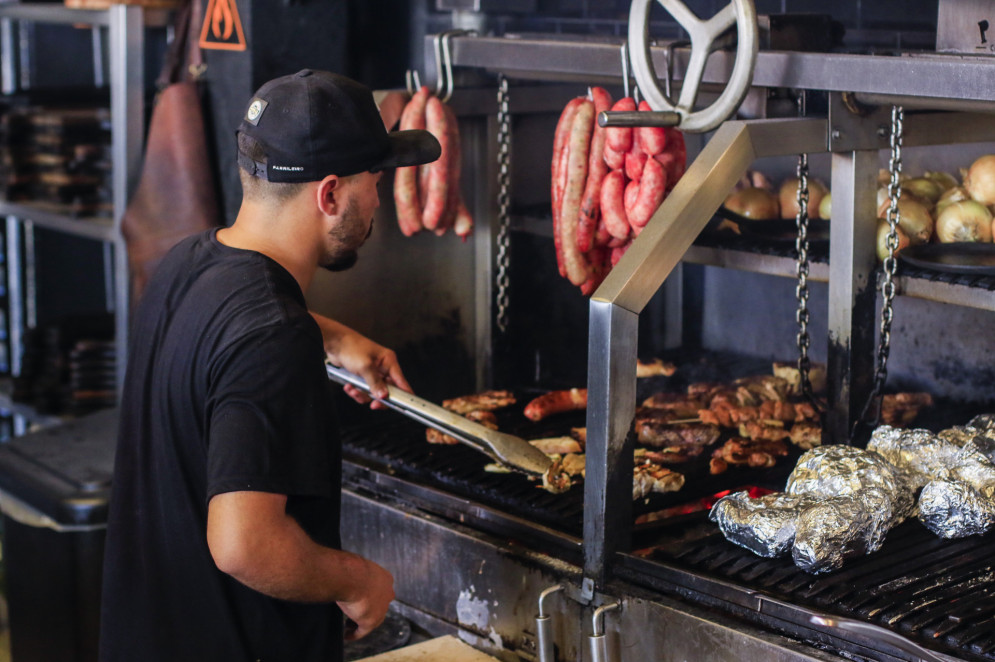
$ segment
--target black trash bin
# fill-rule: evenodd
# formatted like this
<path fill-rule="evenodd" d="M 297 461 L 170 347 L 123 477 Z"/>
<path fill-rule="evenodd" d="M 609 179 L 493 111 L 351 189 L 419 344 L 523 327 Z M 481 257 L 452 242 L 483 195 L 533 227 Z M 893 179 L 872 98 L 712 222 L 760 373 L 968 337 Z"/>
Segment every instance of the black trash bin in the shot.
<path fill-rule="evenodd" d="M 118 424 L 118 409 L 109 409 L 14 439 L 0 446 L 0 510 L 3 520 L 3 548 L 13 662 L 89 662 L 97 660 L 102 564 L 113 461 Z"/>

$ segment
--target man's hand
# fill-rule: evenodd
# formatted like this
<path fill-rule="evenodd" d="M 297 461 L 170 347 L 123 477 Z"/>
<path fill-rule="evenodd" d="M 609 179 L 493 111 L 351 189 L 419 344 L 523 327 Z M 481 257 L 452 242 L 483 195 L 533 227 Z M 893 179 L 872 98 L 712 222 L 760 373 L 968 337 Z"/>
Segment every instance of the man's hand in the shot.
<path fill-rule="evenodd" d="M 382 623 L 385 617 L 391 602 L 394 598 L 393 577 L 387 570 L 372 561 L 366 560 L 366 569 L 363 594 L 354 600 L 336 602 L 344 614 L 355 624 L 355 628 L 347 630 L 345 638 L 349 641 L 359 639 L 366 635 Z"/>
<path fill-rule="evenodd" d="M 394 351 L 382 346 L 348 327 L 331 319 L 312 312 L 312 315 L 321 328 L 326 353 L 331 363 L 362 377 L 369 386 L 373 397 L 379 399 L 386 399 L 388 395 L 387 385 L 391 384 L 409 392 L 413 392 L 402 371 Z M 386 408 L 383 404 L 370 398 L 366 393 L 355 387 L 346 385 L 343 390 L 357 402 L 364 404 L 372 402 L 371 409 Z"/>
<path fill-rule="evenodd" d="M 221 493 L 211 498 L 208 506 L 207 541 L 210 552 L 218 569 L 254 590 L 278 599 L 300 602 L 336 602 L 357 627 L 347 635 L 352 639 L 361 638 L 381 623 L 394 596 L 392 575 L 378 564 L 353 553 L 329 548 L 315 543 L 286 510 L 287 497 L 281 494 L 246 491 Z"/>

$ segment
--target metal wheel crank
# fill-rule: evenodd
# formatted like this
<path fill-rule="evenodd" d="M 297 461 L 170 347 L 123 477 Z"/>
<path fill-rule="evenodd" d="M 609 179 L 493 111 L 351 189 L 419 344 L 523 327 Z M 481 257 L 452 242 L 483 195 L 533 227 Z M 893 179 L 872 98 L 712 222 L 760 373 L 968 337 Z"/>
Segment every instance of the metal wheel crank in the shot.
<path fill-rule="evenodd" d="M 757 58 L 759 41 L 756 10 L 752 0 L 734 0 L 709 20 L 700 20 L 681 0 L 655 0 L 690 34 L 691 54 L 678 99 L 674 101 L 660 88 L 652 60 L 649 35 L 649 17 L 652 0 L 633 0 L 630 8 L 628 40 L 634 76 L 642 93 L 653 110 L 678 112 L 681 118 L 677 128 L 692 132 L 704 132 L 715 128 L 734 114 L 749 90 Z M 734 25 L 737 32 L 736 56 L 729 82 L 716 101 L 701 110 L 694 110 L 709 55 L 718 48 L 717 40 Z"/>

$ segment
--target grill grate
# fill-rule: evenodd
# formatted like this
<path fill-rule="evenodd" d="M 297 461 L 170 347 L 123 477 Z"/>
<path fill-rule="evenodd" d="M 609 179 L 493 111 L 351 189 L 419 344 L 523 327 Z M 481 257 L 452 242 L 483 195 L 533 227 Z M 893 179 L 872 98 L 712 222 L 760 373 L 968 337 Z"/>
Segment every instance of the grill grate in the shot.
<path fill-rule="evenodd" d="M 716 592 L 733 604 L 742 604 L 739 598 L 757 591 L 798 607 L 797 622 L 805 622 L 804 613 L 807 609 L 868 622 L 894 631 L 926 647 L 967 660 L 995 661 L 995 559 L 991 552 L 995 534 L 952 541 L 937 538 L 916 521 L 907 521 L 890 532 L 883 548 L 874 554 L 851 560 L 839 571 L 819 576 L 808 575 L 794 566 L 790 559 L 764 559 L 725 540 L 719 531 L 701 515 L 693 522 L 684 524 L 680 531 L 639 556 L 650 562 L 641 568 L 666 567 L 669 581 L 685 573 L 700 582 L 702 577 L 718 580 Z M 851 648 L 843 638 L 838 642 L 842 651 Z M 793 634 L 804 636 L 801 629 Z"/>
<path fill-rule="evenodd" d="M 540 488 L 538 483 L 521 474 L 499 474 L 486 472 L 483 467 L 491 461 L 485 455 L 464 445 L 444 446 L 428 444 L 425 440 L 424 427 L 396 412 L 384 411 L 369 415 L 343 432 L 343 448 L 346 459 L 360 462 L 412 481 L 443 489 L 570 535 L 581 536 L 583 524 L 583 485 L 577 484 L 566 493 L 554 495 Z M 780 487 L 801 452 L 794 449 L 773 468 L 763 470 L 733 467 L 718 476 L 708 473 L 708 453 L 670 468 L 687 476 L 685 486 L 678 492 L 658 494 L 634 503 L 635 515 L 651 513 L 693 502 L 725 490 L 749 484 Z M 696 356 L 684 354 L 679 371 L 673 377 L 658 377 L 639 380 L 639 400 L 659 391 L 682 391 L 692 382 L 726 380 L 732 378 L 769 372 L 771 362 L 727 354 L 704 353 Z M 501 430 L 529 439 L 567 434 L 570 428 L 585 426 L 584 413 L 560 414 L 536 423 L 527 420 L 522 413 L 523 406 L 536 394 L 519 394 L 517 405 L 497 413 Z"/>

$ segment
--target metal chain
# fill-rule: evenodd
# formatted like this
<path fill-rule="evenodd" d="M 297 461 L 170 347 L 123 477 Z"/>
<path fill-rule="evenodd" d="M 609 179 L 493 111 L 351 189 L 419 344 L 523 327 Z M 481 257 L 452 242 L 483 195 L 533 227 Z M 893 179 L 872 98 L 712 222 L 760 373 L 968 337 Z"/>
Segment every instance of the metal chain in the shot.
<path fill-rule="evenodd" d="M 888 254 L 883 261 L 883 278 L 881 286 L 882 300 L 882 309 L 874 379 L 872 389 L 861 415 L 857 422 L 864 421 L 874 403 L 879 402 L 872 424 L 876 426 L 880 419 L 881 411 L 879 397 L 882 393 L 887 377 L 887 365 L 890 349 L 890 332 L 894 316 L 893 303 L 896 292 L 895 276 L 897 269 L 896 255 L 899 245 L 898 230 L 900 218 L 900 211 L 898 205 L 901 193 L 902 145 L 904 113 L 902 106 L 892 106 L 889 171 L 890 176 L 888 188 L 889 204 L 887 215 L 889 231 L 886 241 Z"/>
<path fill-rule="evenodd" d="M 807 154 L 799 154 L 797 173 L 798 178 L 796 223 L 797 231 L 795 247 L 797 256 L 796 269 L 797 282 L 796 289 L 796 297 L 798 304 L 796 315 L 798 330 L 796 340 L 799 356 L 797 364 L 800 376 L 801 393 L 808 400 L 813 401 L 810 373 L 811 364 L 809 356 L 810 338 L 808 327 L 810 316 L 808 307 L 809 293 L 808 287 L 809 265 L 809 245 L 808 232 L 809 220 L 808 207 L 809 199 L 808 176 L 809 169 Z"/>
<path fill-rule="evenodd" d="M 496 294 L 496 326 L 502 334 L 507 332 L 508 324 L 509 291 L 510 281 L 509 271 L 510 259 L 510 187 L 511 145 L 510 120 L 507 78 L 499 73 L 497 101 L 498 111 L 497 116 L 498 132 L 497 136 L 498 148 L 498 193 L 497 197 L 498 211 Z"/>

